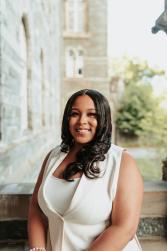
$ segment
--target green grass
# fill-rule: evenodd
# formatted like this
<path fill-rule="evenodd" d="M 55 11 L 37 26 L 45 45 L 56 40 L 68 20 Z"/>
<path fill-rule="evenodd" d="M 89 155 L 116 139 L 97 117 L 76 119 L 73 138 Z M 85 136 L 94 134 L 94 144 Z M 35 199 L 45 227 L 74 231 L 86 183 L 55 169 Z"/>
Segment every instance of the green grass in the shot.
<path fill-rule="evenodd" d="M 162 163 L 161 161 L 163 160 L 153 159 L 136 159 L 136 161 L 140 170 L 142 177 L 143 175 L 144 180 L 162 180 Z"/>
<path fill-rule="evenodd" d="M 162 160 L 167 156 L 167 152 L 166 149 L 162 148 L 160 147 L 162 146 L 157 147 L 147 144 L 147 145 L 139 139 L 130 139 L 117 136 L 118 137 L 117 139 L 118 145 L 120 145 L 126 148 L 148 148 L 146 147 L 155 148 L 156 150 L 156 156 L 155 156 L 151 158 L 135 158 L 141 173 L 145 181 L 146 180 L 162 180 Z"/>

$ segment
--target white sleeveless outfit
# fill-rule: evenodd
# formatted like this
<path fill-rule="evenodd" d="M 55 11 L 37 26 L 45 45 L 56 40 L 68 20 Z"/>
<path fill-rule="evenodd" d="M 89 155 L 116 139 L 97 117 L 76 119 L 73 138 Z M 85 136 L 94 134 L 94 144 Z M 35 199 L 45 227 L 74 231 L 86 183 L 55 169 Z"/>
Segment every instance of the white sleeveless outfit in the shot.
<path fill-rule="evenodd" d="M 53 186 L 54 186 L 53 181 L 53 173 L 66 156 L 68 153 L 62 153 L 59 146 L 53 149 L 46 164 L 43 180 L 39 189 L 38 196 L 38 203 L 44 213 L 48 219 L 47 251 L 86 251 L 90 245 L 110 224 L 110 217 L 112 210 L 112 202 L 115 198 L 119 173 L 120 165 L 123 149 L 113 144 L 105 156 L 105 160 L 98 163 L 102 176 L 96 179 L 89 179 L 83 174 L 79 180 L 74 182 L 69 192 L 69 198 L 64 197 L 65 203 L 63 204 L 62 190 L 64 194 L 65 188 L 55 192 L 55 197 L 54 199 Z M 121 250 L 124 251 L 142 251 L 141 247 L 136 236 Z M 64 185 L 62 181 L 58 181 L 56 186 L 60 186 L 59 182 L 61 182 L 61 186 Z M 65 183 L 68 181 L 63 181 Z"/>
<path fill-rule="evenodd" d="M 81 178 L 75 178 L 73 182 L 69 182 L 63 179 L 60 179 L 51 175 L 48 179 L 48 181 L 46 185 L 46 191 L 48 198 L 48 200 L 52 207 L 61 215 L 63 215 L 67 209 L 70 204 L 72 198 L 79 183 L 80 179 Z"/>

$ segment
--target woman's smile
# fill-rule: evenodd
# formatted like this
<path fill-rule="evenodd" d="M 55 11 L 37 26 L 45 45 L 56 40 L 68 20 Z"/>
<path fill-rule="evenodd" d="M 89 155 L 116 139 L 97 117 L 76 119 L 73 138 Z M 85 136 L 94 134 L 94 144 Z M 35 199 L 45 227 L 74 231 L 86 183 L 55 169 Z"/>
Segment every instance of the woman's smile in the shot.
<path fill-rule="evenodd" d="M 76 130 L 77 132 L 82 133 L 89 132 L 90 130 L 91 129 L 83 128 L 77 128 Z"/>

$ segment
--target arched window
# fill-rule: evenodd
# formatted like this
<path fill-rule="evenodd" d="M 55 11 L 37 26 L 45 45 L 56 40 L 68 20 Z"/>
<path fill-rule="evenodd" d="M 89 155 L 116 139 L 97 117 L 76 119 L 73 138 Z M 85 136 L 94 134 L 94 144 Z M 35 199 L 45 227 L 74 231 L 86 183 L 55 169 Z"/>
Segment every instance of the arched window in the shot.
<path fill-rule="evenodd" d="M 19 36 L 20 40 L 20 56 L 22 60 L 22 72 L 21 76 L 22 76 L 21 82 L 20 93 L 21 100 L 20 104 L 21 118 L 21 129 L 23 130 L 28 129 L 32 129 L 32 104 L 31 85 L 31 59 L 30 54 L 31 56 L 30 39 L 30 34 L 29 30 L 28 19 L 26 15 L 23 15 L 20 25 L 20 32 Z"/>
<path fill-rule="evenodd" d="M 65 9 L 66 26 L 66 30 L 69 32 L 79 33 L 85 31 L 86 15 L 86 0 L 66 0 Z"/>
<path fill-rule="evenodd" d="M 41 72 L 41 89 L 40 87 L 41 93 L 41 122 L 42 126 L 45 126 L 46 124 L 46 120 L 45 105 L 45 94 L 46 90 L 45 85 L 45 74 L 44 59 L 44 55 L 42 49 L 41 52 L 40 56 Z"/>
<path fill-rule="evenodd" d="M 83 77 L 83 72 L 84 60 L 83 55 L 84 57 L 83 50 L 81 49 L 74 49 L 69 48 L 71 49 L 67 49 L 66 56 L 66 77 L 68 78 L 72 78 Z"/>
<path fill-rule="evenodd" d="M 72 49 L 68 49 L 66 55 L 66 77 L 74 77 L 75 73 L 75 60 L 76 58 L 75 53 Z"/>
<path fill-rule="evenodd" d="M 52 113 L 54 106 L 53 108 L 52 102 L 54 98 L 52 91 L 52 70 L 50 65 L 49 64 L 48 69 L 48 93 L 47 102 L 49 108 L 51 108 L 47 110 L 49 110 L 49 114 L 47 113 L 48 116 L 46 117 L 48 118 L 47 121 L 49 126 L 52 126 L 53 122 L 53 116 L 54 112 Z"/>
<path fill-rule="evenodd" d="M 20 92 L 21 102 L 21 107 L 20 105 L 21 111 L 21 128 L 22 130 L 26 130 L 28 127 L 28 92 L 27 73 L 27 42 L 26 31 L 24 21 L 24 17 L 20 25 L 20 53 L 22 61 L 22 65 L 21 84 Z"/>

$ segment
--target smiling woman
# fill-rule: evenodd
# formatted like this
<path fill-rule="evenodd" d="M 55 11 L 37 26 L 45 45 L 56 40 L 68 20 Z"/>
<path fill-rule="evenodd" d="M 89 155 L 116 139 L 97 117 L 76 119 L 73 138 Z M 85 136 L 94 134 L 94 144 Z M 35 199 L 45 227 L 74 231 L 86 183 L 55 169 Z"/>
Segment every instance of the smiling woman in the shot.
<path fill-rule="evenodd" d="M 111 134 L 112 130 L 111 119 L 111 114 L 109 104 L 106 98 L 96 90 L 84 89 L 73 94 L 69 99 L 66 105 L 63 117 L 62 126 L 62 140 L 61 145 L 56 147 L 46 156 L 32 198 L 30 205 L 28 225 L 28 230 L 30 250 L 65 251 L 140 251 L 141 247 L 135 235 L 139 220 L 142 201 L 143 190 L 143 186 L 141 177 L 135 162 L 132 157 L 121 148 L 115 145 L 111 144 Z"/>
<path fill-rule="evenodd" d="M 68 180 L 72 173 L 77 173 L 81 169 L 87 177 L 92 178 L 98 176 L 100 171 L 96 163 L 105 159 L 104 154 L 107 152 L 111 145 L 111 134 L 112 130 L 111 119 L 111 114 L 109 104 L 106 98 L 100 93 L 94 90 L 84 89 L 73 94 L 68 101 L 66 105 L 63 118 L 62 129 L 62 144 L 61 144 L 63 152 L 68 152 L 70 148 L 76 153 L 76 157 L 74 162 L 70 163 L 65 170 L 63 174 L 64 178 Z M 84 129 L 88 129 L 87 131 Z"/>

